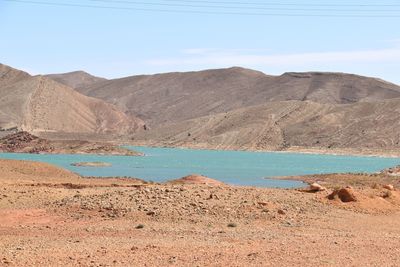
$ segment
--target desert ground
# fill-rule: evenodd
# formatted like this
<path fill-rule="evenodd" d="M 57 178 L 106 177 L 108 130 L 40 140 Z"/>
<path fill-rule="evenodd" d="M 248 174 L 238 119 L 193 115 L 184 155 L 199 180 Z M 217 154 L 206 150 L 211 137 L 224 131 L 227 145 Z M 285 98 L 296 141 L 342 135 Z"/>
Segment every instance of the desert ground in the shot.
<path fill-rule="evenodd" d="M 138 179 L 109 179 L 83 178 L 71 172 L 43 163 L 7 160 L 0 160 L 0 266 L 278 266 L 400 266 L 400 197 L 397 176 L 387 173 L 372 175 L 343 175 L 296 177 L 311 182 L 317 181 L 327 190 L 314 192 L 304 189 L 267 189 L 263 188 L 228 186 L 202 176 L 191 176 L 165 184 L 146 183 Z M 347 191 L 354 201 L 344 202 L 337 196 L 328 199 L 329 194 L 341 188 Z"/>

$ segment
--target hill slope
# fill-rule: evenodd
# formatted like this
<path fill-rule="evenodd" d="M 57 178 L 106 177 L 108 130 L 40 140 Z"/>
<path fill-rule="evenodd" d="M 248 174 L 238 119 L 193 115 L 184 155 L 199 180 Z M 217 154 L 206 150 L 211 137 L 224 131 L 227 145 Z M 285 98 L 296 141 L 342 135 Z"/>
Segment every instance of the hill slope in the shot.
<path fill-rule="evenodd" d="M 66 86 L 44 77 L 38 76 L 33 77 L 27 74 L 2 65 L 2 76 L 0 76 L 0 127 L 4 129 L 16 127 L 20 129 L 35 133 L 46 132 L 89 133 L 112 133 L 125 134 L 130 133 L 139 128 L 144 124 L 141 120 L 127 115 L 114 106 L 101 100 L 85 96 Z"/>
<path fill-rule="evenodd" d="M 80 92 L 86 95 L 102 99 L 118 106 L 128 114 L 136 114 L 146 121 L 151 126 L 167 123 L 183 121 L 189 119 L 230 111 L 236 109 L 278 101 L 297 100 L 302 101 L 309 100 L 319 103 L 342 104 L 360 102 L 369 102 L 400 97 L 400 87 L 396 85 L 377 79 L 349 74 L 337 73 L 320 73 L 316 72 L 304 73 L 286 73 L 280 76 L 269 76 L 257 71 L 235 67 L 227 69 L 206 70 L 197 72 L 175 73 L 135 76 L 118 79 L 97 82 L 91 85 L 75 88 Z"/>
<path fill-rule="evenodd" d="M 400 99 L 393 99 L 380 102 L 362 102 L 351 104 L 337 104 L 333 105 L 316 103 L 309 101 L 290 101 L 272 102 L 262 105 L 239 109 L 232 111 L 170 124 L 139 133 L 135 135 L 136 142 L 141 142 L 152 145 L 183 146 L 206 148 L 235 149 L 274 150 L 284 150 L 294 147 L 327 149 L 325 148 L 396 149 L 400 148 Z"/>

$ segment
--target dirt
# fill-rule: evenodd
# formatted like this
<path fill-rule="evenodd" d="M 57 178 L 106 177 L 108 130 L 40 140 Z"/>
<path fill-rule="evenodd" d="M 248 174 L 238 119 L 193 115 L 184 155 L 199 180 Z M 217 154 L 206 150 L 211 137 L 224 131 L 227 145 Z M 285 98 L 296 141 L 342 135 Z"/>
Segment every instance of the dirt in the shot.
<path fill-rule="evenodd" d="M 133 179 L 84 179 L 75 174 L 47 164 L 23 161 L 0 160 L 0 266 L 219 266 L 291 266 L 296 265 L 311 266 L 398 266 L 400 262 L 400 211 L 399 192 L 395 189 L 385 196 L 378 196 L 386 189 L 357 186 L 352 187 L 357 198 L 355 202 L 343 202 L 338 199 L 330 200 L 326 197 L 334 190 L 330 186 L 326 192 L 308 193 L 297 190 L 272 189 L 193 184 L 147 184 L 142 181 Z"/>
<path fill-rule="evenodd" d="M 22 131 L 8 135 L 0 139 L 0 152 L 27 153 L 31 153 L 70 154 L 95 154 L 118 155 L 137 156 L 143 154 L 110 143 L 74 140 L 51 140 L 40 138 L 27 132 Z"/>
<path fill-rule="evenodd" d="M 225 184 L 217 180 L 211 178 L 196 174 L 192 174 L 175 180 L 169 181 L 170 184 L 184 184 L 188 185 L 190 184 L 205 185 L 218 186 L 222 186 Z"/>
<path fill-rule="evenodd" d="M 323 186 L 331 188 L 339 187 L 352 186 L 364 188 L 369 187 L 379 187 L 379 185 L 384 185 L 391 184 L 400 189 L 400 179 L 397 177 L 383 171 L 379 173 L 370 174 L 364 173 L 344 173 L 322 174 L 311 175 L 297 176 L 292 176 L 274 177 L 275 179 L 294 180 L 300 180 L 310 184 L 316 182 Z"/>

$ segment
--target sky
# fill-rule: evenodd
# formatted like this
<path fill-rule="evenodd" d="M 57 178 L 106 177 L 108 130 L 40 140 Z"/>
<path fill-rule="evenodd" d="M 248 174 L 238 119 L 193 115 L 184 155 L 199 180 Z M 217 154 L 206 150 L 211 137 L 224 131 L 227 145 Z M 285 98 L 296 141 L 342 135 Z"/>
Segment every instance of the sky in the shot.
<path fill-rule="evenodd" d="M 95 75 L 109 78 L 165 72 L 197 70 L 238 66 L 259 70 L 272 75 L 279 75 L 285 72 L 322 71 L 344 72 L 376 77 L 400 84 L 400 1 L 357 1 L 331 0 L 327 1 L 303 0 L 262 1 L 218 0 L 103 1 L 35 0 L 30 1 L 0 0 L 0 63 L 36 74 L 60 73 L 78 70 L 83 70 Z"/>

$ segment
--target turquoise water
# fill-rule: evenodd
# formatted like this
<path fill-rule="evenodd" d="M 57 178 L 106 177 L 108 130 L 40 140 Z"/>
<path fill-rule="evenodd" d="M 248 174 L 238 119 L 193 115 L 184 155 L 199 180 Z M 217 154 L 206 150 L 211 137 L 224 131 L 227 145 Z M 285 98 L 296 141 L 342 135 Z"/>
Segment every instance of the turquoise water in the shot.
<path fill-rule="evenodd" d="M 269 187 L 296 187 L 301 186 L 301 182 L 264 179 L 269 177 L 280 176 L 312 174 L 346 172 L 364 172 L 373 173 L 385 168 L 400 164 L 400 158 L 390 158 L 347 156 L 321 155 L 310 154 L 288 153 L 231 151 L 200 150 L 165 148 L 135 147 L 128 147 L 137 151 L 143 152 L 147 156 L 139 157 L 87 155 L 51 155 L 0 153 L 0 158 L 32 160 L 46 162 L 60 166 L 85 176 L 129 176 L 157 182 L 161 182 L 194 173 L 205 175 L 230 184 Z M 69 164 L 79 162 L 92 162 L 97 161 L 112 163 L 111 167 L 76 167 Z"/>

